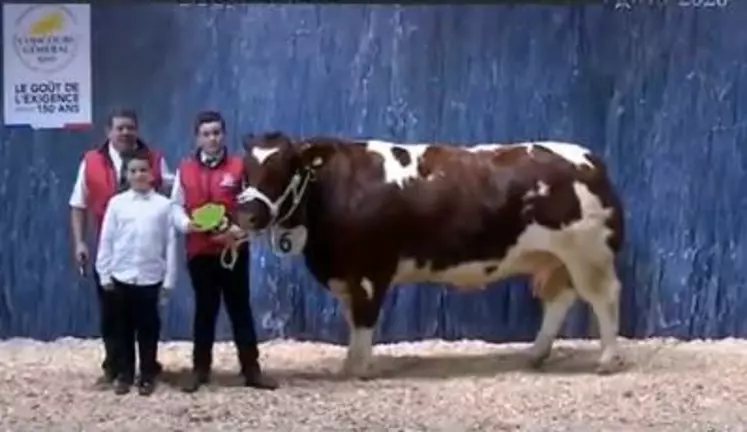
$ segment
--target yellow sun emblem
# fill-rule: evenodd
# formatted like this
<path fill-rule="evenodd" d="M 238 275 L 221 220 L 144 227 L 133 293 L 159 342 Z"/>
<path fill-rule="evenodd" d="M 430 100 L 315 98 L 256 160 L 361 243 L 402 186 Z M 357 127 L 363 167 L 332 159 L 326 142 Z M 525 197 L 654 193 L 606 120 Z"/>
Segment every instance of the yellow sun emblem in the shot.
<path fill-rule="evenodd" d="M 31 24 L 29 31 L 29 35 L 33 37 L 42 37 L 63 30 L 64 18 L 62 12 L 53 12 L 45 15 Z"/>

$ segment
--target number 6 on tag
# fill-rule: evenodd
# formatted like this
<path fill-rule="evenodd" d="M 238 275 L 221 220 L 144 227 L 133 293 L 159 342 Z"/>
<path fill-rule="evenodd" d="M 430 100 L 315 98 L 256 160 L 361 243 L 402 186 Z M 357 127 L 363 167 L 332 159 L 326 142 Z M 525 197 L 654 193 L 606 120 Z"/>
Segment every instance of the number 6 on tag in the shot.
<path fill-rule="evenodd" d="M 307 232 L 305 226 L 300 226 L 290 229 L 286 229 L 277 227 L 271 229 L 270 238 L 271 247 L 274 253 L 280 256 L 295 255 L 301 254 L 306 244 L 307 236 Z"/>
<path fill-rule="evenodd" d="M 289 253 L 292 249 L 293 243 L 291 238 L 291 233 L 286 231 L 281 234 L 277 241 L 279 251 L 285 254 Z"/>

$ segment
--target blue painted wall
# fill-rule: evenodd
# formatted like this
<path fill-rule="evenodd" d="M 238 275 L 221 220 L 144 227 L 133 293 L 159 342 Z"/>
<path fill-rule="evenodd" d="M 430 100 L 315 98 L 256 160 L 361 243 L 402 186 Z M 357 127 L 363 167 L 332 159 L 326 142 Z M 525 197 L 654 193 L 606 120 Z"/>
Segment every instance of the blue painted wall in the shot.
<path fill-rule="evenodd" d="M 747 32 L 741 30 L 747 6 L 733 1 L 724 10 L 669 7 L 666 11 L 640 5 L 630 13 L 597 7 L 577 8 L 515 7 L 271 6 L 125 6 L 93 9 L 94 119 L 100 125 L 110 107 L 124 104 L 140 111 L 144 138 L 163 148 L 172 166 L 191 148 L 191 119 L 201 108 L 217 108 L 226 114 L 234 140 L 241 132 L 279 128 L 297 134 L 331 133 L 405 140 L 504 141 L 549 137 L 583 142 L 604 156 L 627 204 L 628 242 L 619 267 L 624 282 L 623 331 L 630 336 L 722 337 L 747 335 L 747 278 L 743 269 L 747 259 L 747 143 Z M 3 128 L 0 157 L 0 335 L 47 339 L 65 335 L 94 336 L 97 319 L 92 283 L 79 280 L 71 263 L 67 202 L 81 153 L 104 134 L 100 127 L 90 133 Z M 380 326 L 380 340 L 469 337 L 497 341 L 530 339 L 538 327 L 539 308 L 524 289 L 516 282 L 478 294 L 457 294 L 436 286 L 405 287 L 389 295 Z M 253 303 L 262 338 L 291 337 L 341 342 L 347 333 L 335 301 L 309 279 L 303 266 L 294 260 L 280 261 L 257 245 L 252 263 Z M 191 326 L 191 290 L 185 273 L 164 318 L 166 338 L 188 338 Z M 585 329 L 585 313 L 576 313 L 567 334 L 581 334 Z M 222 336 L 230 335 L 223 320 Z"/>

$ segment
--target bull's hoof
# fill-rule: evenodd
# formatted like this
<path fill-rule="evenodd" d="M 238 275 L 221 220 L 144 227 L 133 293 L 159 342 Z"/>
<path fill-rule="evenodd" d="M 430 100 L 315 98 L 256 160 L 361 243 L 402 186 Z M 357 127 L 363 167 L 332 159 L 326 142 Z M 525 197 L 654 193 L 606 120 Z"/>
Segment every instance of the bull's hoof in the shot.
<path fill-rule="evenodd" d="M 597 363 L 595 371 L 597 375 L 608 375 L 616 373 L 621 371 L 625 366 L 626 362 L 624 357 L 619 353 L 615 352 L 610 354 L 603 354 Z"/>
<path fill-rule="evenodd" d="M 540 369 L 544 365 L 546 361 L 550 356 L 550 349 L 542 350 L 538 349 L 533 346 L 528 349 L 524 354 L 526 366 L 530 369 L 536 370 Z"/>
<path fill-rule="evenodd" d="M 374 371 L 369 363 L 345 361 L 337 374 L 340 379 L 347 380 L 366 380 L 374 378 Z"/>

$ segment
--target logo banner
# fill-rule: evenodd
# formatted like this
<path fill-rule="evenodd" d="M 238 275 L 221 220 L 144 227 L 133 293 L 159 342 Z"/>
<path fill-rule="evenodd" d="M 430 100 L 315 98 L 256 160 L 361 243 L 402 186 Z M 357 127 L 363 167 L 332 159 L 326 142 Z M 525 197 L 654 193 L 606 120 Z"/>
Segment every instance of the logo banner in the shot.
<path fill-rule="evenodd" d="M 36 129 L 44 129 L 87 126 L 91 124 L 92 110 L 90 4 L 11 4 L 3 3 L 4 125 L 28 125 Z"/>

